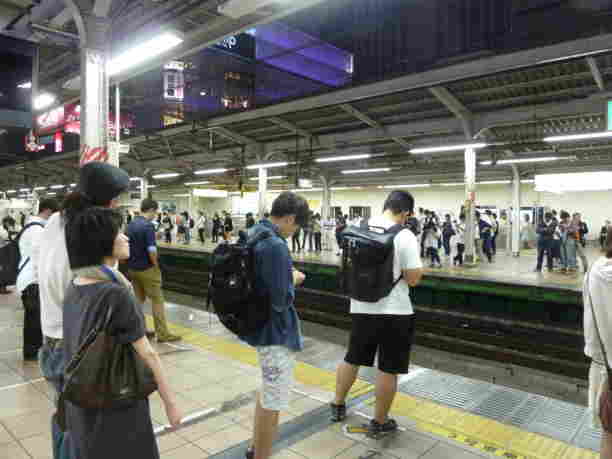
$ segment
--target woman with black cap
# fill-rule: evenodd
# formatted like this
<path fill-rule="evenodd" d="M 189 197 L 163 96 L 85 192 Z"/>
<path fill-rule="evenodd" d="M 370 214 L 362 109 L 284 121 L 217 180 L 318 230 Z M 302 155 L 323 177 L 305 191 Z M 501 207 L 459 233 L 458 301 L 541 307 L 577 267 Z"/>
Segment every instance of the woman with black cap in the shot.
<path fill-rule="evenodd" d="M 63 375 L 65 364 L 63 341 L 63 305 L 66 290 L 70 284 L 73 276 L 69 263 L 65 231 L 66 225 L 86 209 L 96 206 L 100 207 L 115 208 L 119 205 L 118 196 L 128 189 L 130 184 L 129 175 L 124 171 L 107 163 L 91 162 L 81 168 L 78 189 L 67 196 L 63 204 L 63 210 L 50 217 L 42 233 L 37 262 L 41 309 L 41 323 L 43 335 L 43 344 L 39 356 L 42 374 L 59 395 L 63 386 Z M 54 421 L 52 422 L 53 446 L 59 458 L 65 448 L 69 452 L 70 445 L 69 434 L 65 438 Z"/>

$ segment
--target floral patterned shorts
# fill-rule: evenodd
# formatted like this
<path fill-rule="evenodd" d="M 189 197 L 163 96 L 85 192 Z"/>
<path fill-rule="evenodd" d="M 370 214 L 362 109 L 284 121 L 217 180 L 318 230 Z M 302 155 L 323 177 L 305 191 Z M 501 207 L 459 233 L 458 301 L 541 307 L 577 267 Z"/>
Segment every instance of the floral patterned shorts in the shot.
<path fill-rule="evenodd" d="M 260 397 L 260 402 L 263 408 L 272 411 L 286 411 L 289 406 L 290 394 L 293 384 L 294 379 L 293 374 L 295 363 L 295 352 L 283 346 L 263 346 L 257 348 L 262 375 L 263 385 Z"/>

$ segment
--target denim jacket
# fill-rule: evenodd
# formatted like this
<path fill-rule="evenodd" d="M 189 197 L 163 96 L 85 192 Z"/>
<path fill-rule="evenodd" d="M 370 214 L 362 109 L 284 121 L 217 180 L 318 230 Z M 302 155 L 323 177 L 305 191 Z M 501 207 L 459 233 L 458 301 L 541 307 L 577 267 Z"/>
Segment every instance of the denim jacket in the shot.
<path fill-rule="evenodd" d="M 249 239 L 264 231 L 269 231 L 272 236 L 259 242 L 254 248 L 256 280 L 255 287 L 260 294 L 268 294 L 271 301 L 271 317 L 267 324 L 260 330 L 248 336 L 241 337 L 242 340 L 255 347 L 277 345 L 284 346 L 294 351 L 299 351 L 303 349 L 303 342 L 298 315 L 294 306 L 295 292 L 293 281 L 293 265 L 286 242 L 280 235 L 278 228 L 268 220 L 262 220 L 248 231 Z"/>

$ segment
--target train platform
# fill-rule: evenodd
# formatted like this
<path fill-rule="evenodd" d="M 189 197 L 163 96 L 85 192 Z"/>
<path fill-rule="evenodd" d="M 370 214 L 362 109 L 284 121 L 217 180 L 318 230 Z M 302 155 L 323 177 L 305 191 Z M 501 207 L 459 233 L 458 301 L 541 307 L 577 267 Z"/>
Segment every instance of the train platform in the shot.
<path fill-rule="evenodd" d="M 583 406 L 422 367 L 412 366 L 410 373 L 401 378 L 400 390 L 391 412 L 402 428 L 397 434 L 378 440 L 368 439 L 362 427 L 371 415 L 374 401 L 373 370 L 363 369 L 348 402 L 350 416 L 345 424 L 330 423 L 328 407 L 335 385 L 334 369 L 344 355 L 347 333 L 336 328 L 304 322 L 305 350 L 299 354 L 292 400 L 289 411 L 281 415 L 280 437 L 276 445 L 276 459 L 377 458 L 476 459 L 480 457 L 584 459 L 597 457 L 601 433 L 591 427 L 590 413 Z M 159 396 L 151 397 L 151 410 L 163 459 L 242 459 L 251 434 L 255 395 L 260 382 L 255 352 L 228 333 L 212 314 L 190 307 L 202 299 L 184 296 L 167 306 L 172 330 L 182 335 L 184 340 L 177 344 L 156 344 L 182 409 L 187 417 L 186 425 L 173 433 L 164 428 L 165 417 Z M 51 458 L 49 421 L 53 408 L 49 391 L 36 364 L 22 363 L 20 350 L 22 313 L 21 303 L 17 295 L 2 295 L 0 302 L 0 459 Z"/>
<path fill-rule="evenodd" d="M 514 257 L 506 249 L 499 249 L 493 263 L 483 260 L 472 266 L 454 267 L 451 262 L 445 261 L 440 250 L 443 264 L 442 268 L 430 268 L 427 260 L 423 259 L 425 270 L 428 276 L 447 279 L 469 280 L 479 280 L 504 283 L 512 285 L 577 291 L 581 290 L 583 279 L 583 273 L 579 271 L 572 273 L 561 273 L 558 269 L 550 273 L 545 269 L 540 273 L 534 272 L 537 264 L 537 253 L 536 249 L 523 250 L 520 257 Z M 295 262 L 330 266 L 341 266 L 341 257 L 334 251 L 329 250 L 318 253 L 307 251 L 293 252 L 292 256 Z M 158 244 L 163 248 L 199 252 L 212 253 L 216 245 L 209 240 L 203 244 L 193 239 L 190 244 L 173 243 L 169 244 L 162 243 Z M 589 246 L 584 250 L 590 263 L 594 262 L 601 254 L 600 249 Z M 291 240 L 288 244 L 291 248 Z"/>

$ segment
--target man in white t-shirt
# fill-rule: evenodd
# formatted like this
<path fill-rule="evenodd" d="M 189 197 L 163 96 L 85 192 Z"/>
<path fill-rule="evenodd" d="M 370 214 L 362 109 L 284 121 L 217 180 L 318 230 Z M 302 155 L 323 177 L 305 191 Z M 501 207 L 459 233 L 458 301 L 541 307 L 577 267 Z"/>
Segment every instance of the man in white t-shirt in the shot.
<path fill-rule="evenodd" d="M 414 233 L 407 228 L 398 233 L 394 240 L 394 278 L 401 279 L 388 296 L 375 303 L 362 302 L 351 299 L 351 307 L 352 327 L 349 346 L 345 361 L 340 364 L 337 371 L 336 397 L 331 406 L 333 421 L 340 422 L 346 418 L 346 410 L 345 399 L 356 379 L 360 366 L 373 366 L 377 353 L 379 370 L 376 383 L 376 400 L 375 415 L 369 426 L 370 433 L 374 436 L 395 431 L 397 427 L 396 422 L 387 416 L 397 391 L 398 375 L 408 373 L 410 354 L 414 333 L 414 312 L 409 294 L 410 288 L 418 285 L 423 274 L 419 243 Z M 403 191 L 392 191 L 385 202 L 382 217 L 370 219 L 370 226 L 388 229 L 398 224 L 403 224 L 414 211 L 414 199 L 410 193 Z"/>

